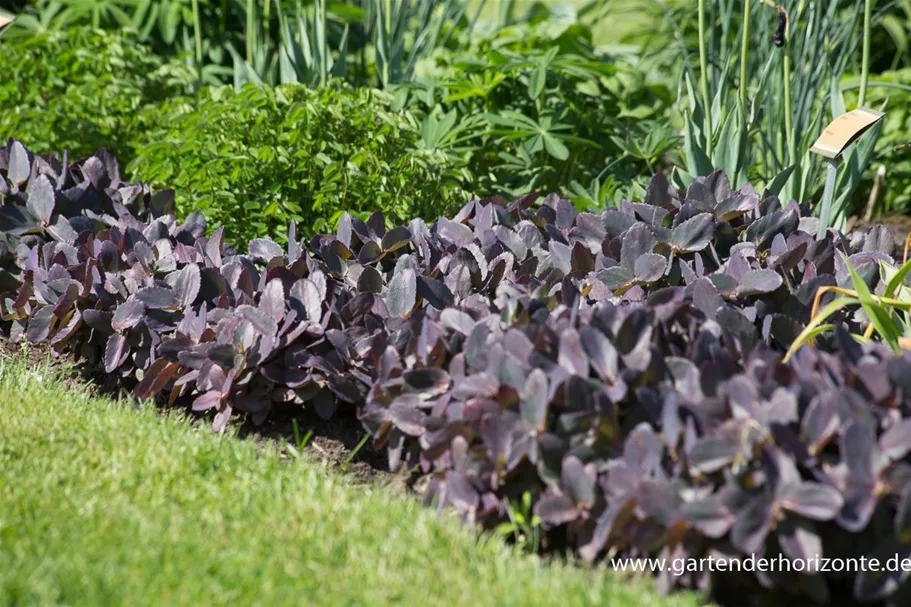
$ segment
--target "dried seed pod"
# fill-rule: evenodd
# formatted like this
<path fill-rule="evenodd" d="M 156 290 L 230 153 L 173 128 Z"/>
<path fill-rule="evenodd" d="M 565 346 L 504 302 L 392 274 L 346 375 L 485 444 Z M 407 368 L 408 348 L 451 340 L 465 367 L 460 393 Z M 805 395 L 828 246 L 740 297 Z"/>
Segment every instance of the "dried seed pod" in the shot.
<path fill-rule="evenodd" d="M 780 5 L 776 7 L 778 19 L 778 24 L 775 32 L 772 36 L 772 42 L 778 47 L 783 47 L 785 44 L 789 18 L 787 11 Z"/>

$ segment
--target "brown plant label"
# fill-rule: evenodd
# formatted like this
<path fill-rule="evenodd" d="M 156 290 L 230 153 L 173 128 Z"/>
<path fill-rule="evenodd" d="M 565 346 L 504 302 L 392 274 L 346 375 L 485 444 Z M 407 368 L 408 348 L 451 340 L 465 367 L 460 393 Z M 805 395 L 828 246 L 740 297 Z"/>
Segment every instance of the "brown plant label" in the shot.
<path fill-rule="evenodd" d="M 836 118 L 827 127 L 811 148 L 812 152 L 831 159 L 838 158 L 850 144 L 857 140 L 862 134 L 884 118 L 884 113 L 864 107 L 859 107 Z"/>
<path fill-rule="evenodd" d="M 16 20 L 16 16 L 0 13 L 0 34 L 9 26 Z"/>

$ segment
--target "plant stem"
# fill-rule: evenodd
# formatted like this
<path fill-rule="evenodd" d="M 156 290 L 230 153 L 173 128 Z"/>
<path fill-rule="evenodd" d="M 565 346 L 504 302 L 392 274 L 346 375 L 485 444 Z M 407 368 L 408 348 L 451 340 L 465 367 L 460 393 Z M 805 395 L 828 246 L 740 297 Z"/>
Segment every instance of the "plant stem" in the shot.
<path fill-rule="evenodd" d="M 794 165 L 798 162 L 795 139 L 795 133 L 793 132 L 791 94 L 791 73 L 790 50 L 790 37 L 789 33 L 790 25 L 790 20 L 788 15 L 784 39 L 783 75 L 784 117 L 788 155 L 788 160 L 785 166 Z M 792 185 L 795 175 L 800 172 L 795 169 L 788 181 L 786 185 L 787 197 L 793 197 L 793 189 Z"/>
<path fill-rule="evenodd" d="M 865 102 L 867 86 L 869 75 L 870 53 L 870 41 L 871 17 L 873 0 L 865 0 L 863 32 L 862 63 L 862 70 L 860 88 L 858 100 L 858 105 L 863 106 Z"/>
<path fill-rule="evenodd" d="M 818 229 L 817 235 L 817 239 L 820 240 L 824 237 L 831 218 L 831 211 L 838 170 L 838 158 L 834 159 L 826 159 L 826 176 Z"/>
<path fill-rule="evenodd" d="M 713 139 L 711 109 L 711 101 L 709 93 L 708 81 L 707 58 L 705 37 L 706 33 L 705 24 L 705 11 L 704 0 L 698 0 L 698 25 L 700 68 L 700 85 L 704 109 L 704 132 L 706 144 L 706 152 L 708 157 L 712 159 L 713 153 Z"/>
<path fill-rule="evenodd" d="M 246 59 L 252 66 L 253 62 L 253 47 L 254 43 L 253 38 L 253 32 L 255 25 L 254 0 L 247 0 L 246 7 Z"/>
<path fill-rule="evenodd" d="M 195 43 L 196 61 L 201 74 L 202 66 L 202 46 L 198 0 L 192 0 L 193 24 Z"/>
<path fill-rule="evenodd" d="M 750 23 L 751 11 L 750 0 L 744 0 L 743 21 L 743 32 L 741 52 L 740 79 L 740 94 L 741 108 L 744 113 L 744 117 L 746 120 L 747 112 L 747 76 L 749 56 Z"/>

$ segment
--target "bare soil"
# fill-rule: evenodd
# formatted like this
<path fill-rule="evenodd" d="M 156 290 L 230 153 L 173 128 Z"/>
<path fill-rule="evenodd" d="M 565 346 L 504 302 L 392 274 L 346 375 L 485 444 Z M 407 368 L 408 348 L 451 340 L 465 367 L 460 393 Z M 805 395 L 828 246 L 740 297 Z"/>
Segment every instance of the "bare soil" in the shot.
<path fill-rule="evenodd" d="M 911 231 L 911 217 L 904 215 L 890 214 L 868 221 L 855 217 L 850 219 L 846 227 L 848 231 L 855 229 L 868 229 L 878 225 L 883 225 L 892 233 L 896 254 L 900 256 L 902 254 L 906 239 Z"/>

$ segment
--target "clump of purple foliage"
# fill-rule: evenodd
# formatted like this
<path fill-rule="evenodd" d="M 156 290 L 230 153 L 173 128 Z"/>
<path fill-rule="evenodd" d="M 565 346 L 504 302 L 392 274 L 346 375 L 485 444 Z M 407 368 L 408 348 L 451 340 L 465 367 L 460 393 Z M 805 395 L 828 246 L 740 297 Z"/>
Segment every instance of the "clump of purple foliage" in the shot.
<path fill-rule="evenodd" d="M 191 398 L 194 411 L 213 411 L 216 431 L 238 410 L 260 423 L 272 410 L 310 407 L 327 420 L 340 408 L 354 409 L 378 448 L 387 447 L 391 468 L 408 465 L 429 480 L 428 498 L 489 527 L 508 520 L 508 505 L 529 494 L 551 544 L 563 543 L 590 561 L 606 555 L 739 558 L 755 553 L 789 558 L 911 555 L 911 360 L 877 345 L 858 346 L 849 335 L 859 320 L 845 315 L 834 334 L 782 364 L 783 353 L 810 319 L 810 305 L 819 286 L 851 284 L 840 250 L 874 290 L 881 287 L 877 263 L 892 260 L 893 242 L 885 228 L 846 236 L 831 230 L 819 241 L 808 209 L 746 186 L 735 191 L 718 172 L 679 190 L 657 175 L 642 201 L 597 213 L 581 213 L 559 196 L 472 200 L 454 217 L 388 229 L 380 213 L 365 222 L 345 214 L 336 233 L 301 241 L 292 223 L 286 248 L 268 240 L 251 240 L 245 255 L 223 242 L 221 229 L 207 236 L 205 218 L 195 213 L 179 223 L 173 215 L 173 194 L 121 182 L 116 160 L 104 152 L 76 164 L 33 156 L 12 140 L 0 153 L 0 314 L 10 340 L 49 343 L 56 353 L 68 350 L 118 376 L 141 397 Z M 907 604 L 911 592 L 906 573 L 869 573 L 854 576 L 854 597 Z M 760 584 L 826 602 L 835 573 L 755 574 Z M 662 577 L 663 586 L 706 587 L 708 574 Z"/>

